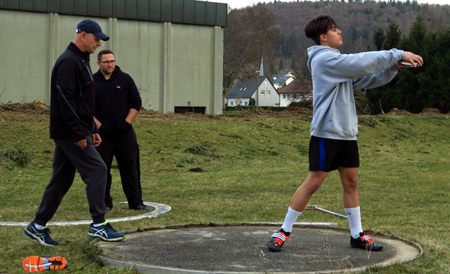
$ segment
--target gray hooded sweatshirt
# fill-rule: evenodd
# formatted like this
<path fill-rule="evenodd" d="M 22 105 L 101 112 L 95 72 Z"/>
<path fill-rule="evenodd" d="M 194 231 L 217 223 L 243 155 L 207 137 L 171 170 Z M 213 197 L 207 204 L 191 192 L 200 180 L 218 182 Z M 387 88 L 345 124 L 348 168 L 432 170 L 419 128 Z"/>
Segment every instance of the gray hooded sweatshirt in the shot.
<path fill-rule="evenodd" d="M 395 62 L 404 59 L 404 51 L 395 49 L 387 51 L 376 51 L 353 54 L 341 54 L 339 50 L 324 46 L 313 46 L 307 49 L 309 58 L 307 65 L 312 74 L 313 88 L 313 104 L 314 112 L 310 130 L 312 136 L 323 138 L 343 140 L 356 140 L 356 136 L 358 132 L 358 121 L 354 98 L 353 89 L 367 89 L 379 87 L 391 81 L 397 74 L 398 69 L 394 66 Z"/>

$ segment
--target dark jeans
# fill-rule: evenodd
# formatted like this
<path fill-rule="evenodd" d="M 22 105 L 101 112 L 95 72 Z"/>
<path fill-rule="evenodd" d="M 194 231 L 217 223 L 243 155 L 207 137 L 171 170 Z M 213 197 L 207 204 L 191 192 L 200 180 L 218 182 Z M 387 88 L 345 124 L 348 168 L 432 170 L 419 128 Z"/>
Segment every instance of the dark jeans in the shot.
<path fill-rule="evenodd" d="M 105 203 L 104 203 L 106 179 L 106 166 L 93 144 L 91 136 L 87 136 L 87 146 L 83 149 L 75 145 L 72 139 L 54 139 L 55 145 L 53 165 L 53 172 L 51 180 L 46 188 L 40 205 L 35 217 L 34 222 L 40 225 L 44 225 L 52 219 L 64 196 L 73 184 L 76 170 L 78 171 L 82 179 L 86 185 L 86 193 L 89 205 L 89 209 L 94 223 L 103 223 L 105 220 Z"/>
<path fill-rule="evenodd" d="M 111 165 L 113 160 L 113 156 L 115 156 L 118 164 L 123 190 L 127 198 L 128 203 L 130 210 L 140 205 L 143 205 L 140 178 L 139 145 L 138 145 L 136 136 L 133 127 L 130 130 L 124 133 L 112 136 L 102 135 L 102 143 L 97 149 L 107 167 L 107 178 L 105 200 L 106 206 L 112 208 L 113 206 L 112 199 L 110 192 L 112 182 L 111 169 Z"/>

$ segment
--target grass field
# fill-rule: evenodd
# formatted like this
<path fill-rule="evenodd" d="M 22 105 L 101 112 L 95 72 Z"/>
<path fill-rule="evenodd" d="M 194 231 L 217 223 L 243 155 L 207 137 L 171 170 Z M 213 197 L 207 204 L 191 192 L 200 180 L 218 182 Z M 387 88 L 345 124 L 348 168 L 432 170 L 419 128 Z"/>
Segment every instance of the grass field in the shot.
<path fill-rule="evenodd" d="M 220 116 L 177 115 L 143 112 L 134 123 L 140 146 L 142 181 L 144 201 L 168 204 L 173 208 L 170 213 L 154 218 L 112 224 L 119 231 L 158 226 L 186 224 L 251 222 L 282 222 L 292 195 L 307 175 L 310 115 L 284 112 L 276 113 L 231 112 Z M 425 255 L 409 263 L 369 271 L 381 273 L 450 273 L 449 185 L 450 147 L 450 120 L 447 116 L 389 115 L 378 116 L 360 116 L 358 141 L 360 150 L 359 189 L 364 229 L 405 238 L 421 245 Z M 52 171 L 53 143 L 48 137 L 49 116 L 45 113 L 33 112 L 0 112 L 0 133 L 2 137 L 0 148 L 0 222 L 29 222 L 33 219 Z M 24 258 L 31 255 L 50 256 L 64 256 L 69 262 L 69 268 L 59 273 L 135 273 L 125 269 L 105 269 L 95 259 L 99 251 L 92 247 L 87 236 L 88 225 L 73 226 L 52 226 L 52 237 L 60 242 L 59 246 L 51 248 L 42 246 L 23 235 L 22 227 L 0 226 L 0 243 L 3 254 L 0 258 L 0 273 L 23 273 L 21 263 Z M 63 201 L 52 221 L 90 220 L 83 182 L 77 174 L 75 182 Z M 311 204 L 328 205 L 330 210 L 343 214 L 341 187 L 337 172 L 331 172 L 320 190 L 312 197 Z M 108 218 L 136 215 L 118 202 L 126 200 L 121 187 L 117 166 L 113 165 L 113 192 L 115 205 Z M 348 220 L 318 211 L 306 211 L 298 221 L 311 222 L 337 222 L 339 227 L 348 228 Z M 203 172 L 191 172 L 190 169 L 196 169 Z"/>

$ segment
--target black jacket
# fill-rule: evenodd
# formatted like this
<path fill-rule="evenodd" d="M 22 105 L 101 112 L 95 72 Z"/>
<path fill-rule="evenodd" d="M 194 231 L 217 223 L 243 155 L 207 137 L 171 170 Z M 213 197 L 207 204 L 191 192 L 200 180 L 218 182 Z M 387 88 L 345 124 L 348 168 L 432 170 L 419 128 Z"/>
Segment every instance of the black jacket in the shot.
<path fill-rule="evenodd" d="M 116 66 L 110 78 L 107 81 L 100 70 L 96 73 L 94 75 L 95 88 L 96 92 L 95 116 L 102 124 L 99 130 L 101 136 L 119 134 L 127 131 L 132 127 L 124 121 L 129 112 L 130 108 L 136 109 L 138 111 L 140 110 L 142 103 L 140 95 L 135 83 L 130 75 L 121 71 L 120 67 Z"/>
<path fill-rule="evenodd" d="M 50 138 L 54 139 L 65 138 L 72 138 L 74 142 L 85 138 L 94 132 L 98 132 L 93 118 L 94 114 L 95 96 L 94 82 L 89 63 L 89 53 L 82 52 L 74 43 L 70 44 L 57 60 L 53 68 L 51 78 L 51 93 L 50 116 Z"/>

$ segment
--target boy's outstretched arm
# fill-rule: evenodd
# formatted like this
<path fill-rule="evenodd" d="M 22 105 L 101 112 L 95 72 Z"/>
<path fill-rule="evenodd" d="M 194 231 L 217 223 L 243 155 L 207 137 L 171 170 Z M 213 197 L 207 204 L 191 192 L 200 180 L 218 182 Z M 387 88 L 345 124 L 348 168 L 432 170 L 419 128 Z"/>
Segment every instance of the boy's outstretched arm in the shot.
<path fill-rule="evenodd" d="M 395 65 L 397 69 L 403 68 L 407 68 L 421 66 L 423 65 L 423 59 L 422 57 L 411 52 L 405 51 L 404 52 L 404 61 L 407 61 L 411 63 L 412 65 L 410 66 L 404 65 L 399 62 L 396 62 Z M 416 64 L 417 62 L 417 66 Z"/>

